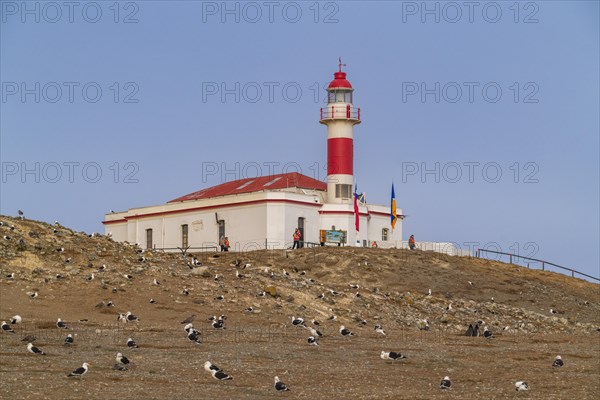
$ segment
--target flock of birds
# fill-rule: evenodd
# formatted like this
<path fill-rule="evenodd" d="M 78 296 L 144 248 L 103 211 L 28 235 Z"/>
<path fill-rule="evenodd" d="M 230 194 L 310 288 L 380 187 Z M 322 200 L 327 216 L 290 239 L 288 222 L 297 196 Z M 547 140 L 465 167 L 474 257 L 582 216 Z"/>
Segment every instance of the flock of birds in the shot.
<path fill-rule="evenodd" d="M 312 326 L 308 325 L 304 318 L 292 316 L 290 325 L 305 329 L 310 333 L 306 340 L 307 344 L 311 346 L 319 346 L 319 339 L 324 336 L 319 327 L 321 323 L 315 319 L 310 320 Z M 196 329 L 193 325 L 196 315 L 194 314 L 180 322 L 184 325 L 184 331 L 188 340 L 197 345 L 202 344 L 201 331 Z M 204 368 L 215 379 L 219 381 L 225 381 L 234 379 L 231 375 L 225 372 L 210 361 L 205 361 Z M 13 325 L 22 323 L 23 319 L 20 315 L 15 315 L 8 321 L 2 321 L 1 328 L 2 333 L 14 334 Z M 126 371 L 132 362 L 119 351 L 115 357 L 115 363 L 113 370 Z M 394 362 L 408 358 L 406 355 L 396 351 L 383 351 L 379 354 L 382 360 Z M 225 329 L 226 315 L 208 317 L 208 319 L 213 329 L 218 330 Z M 66 376 L 81 378 L 90 371 L 90 363 L 85 362 L 71 372 Z M 126 313 L 118 313 L 118 320 L 125 323 L 140 322 L 139 318 L 128 310 Z M 232 266 L 236 267 L 234 276 L 238 279 L 243 279 L 247 277 L 247 273 L 242 274 L 238 268 L 245 270 L 252 264 L 243 264 L 238 259 Z M 478 321 L 475 325 L 471 324 L 466 331 L 465 336 L 480 336 L 480 326 L 484 321 Z M 27 344 L 27 349 L 30 353 L 41 356 L 47 355 L 42 349 L 32 343 L 34 339 Z M 279 392 L 288 391 L 288 386 L 275 375 L 274 380 L 274 389 Z M 444 376 L 439 385 L 440 390 L 449 390 L 453 387 L 449 376 Z M 341 337 L 352 337 L 356 334 L 345 326 L 340 324 L 338 332 Z M 318 295 L 317 299 L 324 300 L 328 296 L 338 296 L 342 294 L 333 289 L 327 289 L 327 296 L 325 292 Z M 529 384 L 525 381 L 517 381 L 515 385 L 516 391 L 524 391 L 529 390 Z M 426 318 L 417 322 L 417 327 L 422 330 L 429 330 L 429 322 Z M 133 338 L 128 338 L 126 344 L 127 348 L 131 349 L 140 347 Z M 486 325 L 481 335 L 487 339 L 494 339 L 493 334 Z M 387 336 L 381 324 L 377 324 L 373 328 L 377 335 Z M 359 284 L 349 284 L 350 289 L 355 290 L 354 296 L 358 299 L 362 296 L 359 291 Z M 560 355 L 552 363 L 553 368 L 559 368 L 565 365 Z M 59 317 L 56 322 L 57 329 L 69 329 L 68 325 Z M 74 345 L 74 337 L 69 333 L 64 340 L 64 346 Z M 192 268 L 203 264 L 193 256 L 188 266 Z M 141 254 L 145 251 L 139 248 L 137 262 L 146 262 L 146 257 Z M 105 304 L 103 300 L 97 307 L 114 307 L 114 303 L 110 301 Z M 32 300 L 39 296 L 39 292 L 26 292 Z M 274 278 L 275 273 L 266 267 L 264 272 Z M 131 281 L 135 277 L 129 274 L 122 274 L 126 280 Z M 154 278 L 151 285 L 159 286 L 163 283 Z M 181 293 L 185 296 L 189 295 L 189 289 L 184 287 Z M 243 310 L 248 313 L 256 312 L 252 306 Z M 106 264 L 97 269 L 98 273 L 106 271 Z M 284 269 L 281 277 L 290 277 L 290 273 Z M 94 272 L 86 278 L 89 282 L 95 279 Z M 220 281 L 223 277 L 218 274 L 214 277 L 214 281 Z M 216 301 L 224 300 L 224 295 L 215 296 Z M 7 279 L 15 279 L 15 273 L 8 274 Z M 337 320 L 336 315 L 331 315 L 328 320 L 333 321 Z M 452 310 L 452 302 L 445 307 L 447 311 Z M 260 297 L 265 297 L 265 291 L 256 294 Z M 366 325 L 368 321 L 360 320 L 359 324 Z M 299 271 L 300 276 L 306 275 L 306 271 Z M 65 248 L 59 248 L 56 252 L 63 252 Z M 426 296 L 433 295 L 430 288 Z M 61 275 L 57 273 L 57 279 L 63 279 Z M 23 219 L 23 213 L 19 211 L 19 216 Z M 151 298 L 150 303 L 155 304 L 155 300 Z M 316 282 L 311 277 L 308 281 Z"/>

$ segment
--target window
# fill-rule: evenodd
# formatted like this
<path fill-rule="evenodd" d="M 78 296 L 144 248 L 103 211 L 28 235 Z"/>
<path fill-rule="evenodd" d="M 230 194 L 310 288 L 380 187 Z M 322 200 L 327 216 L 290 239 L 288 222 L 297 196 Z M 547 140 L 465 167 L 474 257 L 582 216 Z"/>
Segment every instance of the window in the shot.
<path fill-rule="evenodd" d="M 347 90 L 335 90 L 337 91 L 333 91 L 329 92 L 328 97 L 328 102 L 331 103 L 337 103 L 341 102 L 352 103 L 352 92 Z"/>
<path fill-rule="evenodd" d="M 182 240 L 182 248 L 187 248 L 188 246 L 188 225 L 186 224 L 182 225 L 181 224 Z"/>
<path fill-rule="evenodd" d="M 153 248 L 152 235 L 152 229 L 146 229 L 146 247 L 147 249 L 151 249 Z"/>
<path fill-rule="evenodd" d="M 388 239 L 389 233 L 389 229 L 387 228 L 383 228 L 382 231 L 382 241 L 387 241 Z"/>
<path fill-rule="evenodd" d="M 336 193 L 335 197 L 338 198 L 351 198 L 352 196 L 352 185 L 346 184 L 336 184 Z"/>

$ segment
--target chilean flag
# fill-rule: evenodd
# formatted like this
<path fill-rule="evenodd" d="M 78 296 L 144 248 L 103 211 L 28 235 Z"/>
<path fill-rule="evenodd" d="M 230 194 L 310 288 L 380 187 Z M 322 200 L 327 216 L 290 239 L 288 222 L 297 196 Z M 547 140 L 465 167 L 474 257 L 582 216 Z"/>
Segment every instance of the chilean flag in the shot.
<path fill-rule="evenodd" d="M 359 230 L 359 212 L 358 201 L 357 186 L 355 183 L 354 200 L 354 206 L 355 222 L 355 226 L 357 233 Z"/>

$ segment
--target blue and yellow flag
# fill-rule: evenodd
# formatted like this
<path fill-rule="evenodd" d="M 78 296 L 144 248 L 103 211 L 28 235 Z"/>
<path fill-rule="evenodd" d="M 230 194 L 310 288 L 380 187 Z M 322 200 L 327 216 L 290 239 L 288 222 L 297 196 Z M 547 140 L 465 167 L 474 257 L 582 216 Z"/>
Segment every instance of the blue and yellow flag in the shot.
<path fill-rule="evenodd" d="M 391 225 L 393 231 L 396 223 L 398 218 L 396 210 L 396 201 L 395 196 L 394 185 L 392 182 L 391 199 L 391 214 L 390 212 L 391 220 Z"/>

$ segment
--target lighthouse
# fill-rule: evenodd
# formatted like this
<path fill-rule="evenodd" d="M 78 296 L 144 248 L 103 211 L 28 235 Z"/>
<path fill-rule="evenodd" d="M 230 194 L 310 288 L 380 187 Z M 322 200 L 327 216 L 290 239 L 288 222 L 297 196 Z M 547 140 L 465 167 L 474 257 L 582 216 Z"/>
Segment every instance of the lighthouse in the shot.
<path fill-rule="evenodd" d="M 353 106 L 353 88 L 342 69 L 343 65 L 340 58 L 338 71 L 334 73 L 334 78 L 328 86 L 327 106 L 320 109 L 320 123 L 327 126 L 327 203 L 334 204 L 346 204 L 353 201 L 353 126 L 361 123 L 360 114 L 360 109 Z"/>
<path fill-rule="evenodd" d="M 290 172 L 238 179 L 221 183 L 215 186 L 202 188 L 159 205 L 130 208 L 124 211 L 107 213 L 104 220 L 105 230 L 116 241 L 142 244 L 143 248 L 176 251 L 184 247 L 191 252 L 201 249 L 220 249 L 221 238 L 227 237 L 231 245 L 230 251 L 249 251 L 261 249 L 291 249 L 296 228 L 301 232 L 300 242 L 306 245 L 345 245 L 387 248 L 402 246 L 402 219 L 398 220 L 394 230 L 390 224 L 390 206 L 368 203 L 364 195 L 354 203 L 354 126 L 361 123 L 360 109 L 354 106 L 352 88 L 340 58 L 339 67 L 327 89 L 327 105 L 320 110 L 320 123 L 327 126 L 327 182 L 295 172 Z M 397 214 L 402 215 L 402 210 L 397 207 Z M 361 149 L 357 149 L 357 154 L 364 154 Z"/>

